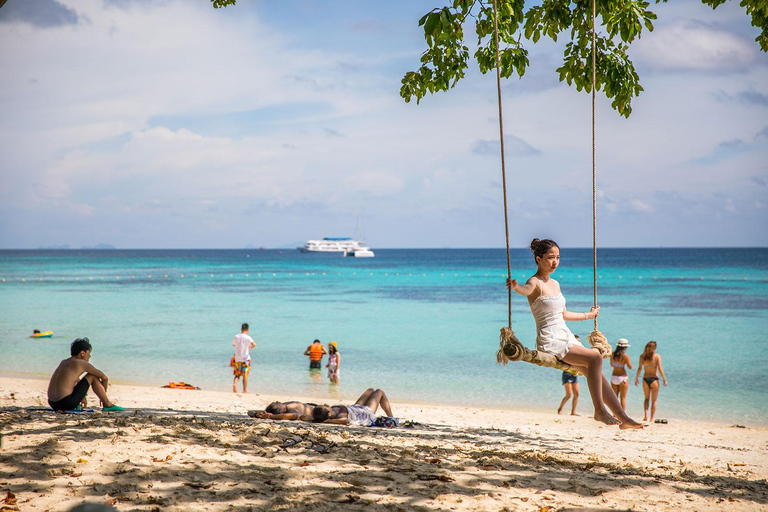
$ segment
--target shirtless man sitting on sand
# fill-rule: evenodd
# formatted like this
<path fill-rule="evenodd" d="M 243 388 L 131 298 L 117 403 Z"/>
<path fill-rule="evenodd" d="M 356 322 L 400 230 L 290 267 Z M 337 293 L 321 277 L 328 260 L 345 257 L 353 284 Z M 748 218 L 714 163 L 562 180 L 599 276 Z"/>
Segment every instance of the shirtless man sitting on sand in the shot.
<path fill-rule="evenodd" d="M 313 411 L 317 405 L 295 401 L 281 402 L 276 401 L 268 405 L 264 411 L 254 410 L 248 411 L 249 416 L 261 419 L 282 420 L 292 420 L 313 421 L 312 415 Z"/>
<path fill-rule="evenodd" d="M 104 412 L 123 411 L 124 409 L 111 402 L 107 396 L 106 391 L 108 384 L 108 377 L 89 363 L 92 348 L 88 338 L 78 338 L 71 345 L 71 357 L 62 361 L 54 372 L 50 380 L 47 394 L 49 405 L 56 411 L 67 411 L 76 409 L 78 405 L 85 404 L 85 398 L 90 386 L 101 402 Z M 84 373 L 85 377 L 80 378 Z"/>
<path fill-rule="evenodd" d="M 314 422 L 349 425 L 370 426 L 376 420 L 375 413 L 380 405 L 388 418 L 393 416 L 389 401 L 384 391 L 380 389 L 369 388 L 363 393 L 353 405 L 348 406 L 340 405 L 330 406 L 326 404 L 316 407 L 312 414 Z"/>

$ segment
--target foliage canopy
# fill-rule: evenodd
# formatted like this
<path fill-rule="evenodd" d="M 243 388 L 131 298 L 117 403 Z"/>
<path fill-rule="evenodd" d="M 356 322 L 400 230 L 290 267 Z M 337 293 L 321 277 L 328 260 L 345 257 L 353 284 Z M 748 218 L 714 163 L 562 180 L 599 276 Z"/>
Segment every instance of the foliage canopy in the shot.
<path fill-rule="evenodd" d="M 592 89 L 591 54 L 592 11 L 591 0 L 544 0 L 526 5 L 524 0 L 497 0 L 499 19 L 499 52 L 501 77 L 508 78 L 514 74 L 523 77 L 529 64 L 528 53 L 524 45 L 529 42 L 536 44 L 543 36 L 555 41 L 564 34 L 568 39 L 563 55 L 563 64 L 556 70 L 560 80 L 576 86 L 579 91 Z M 407 102 L 415 98 L 418 103 L 427 93 L 451 90 L 465 75 L 469 58 L 469 50 L 465 43 L 465 28 L 470 28 L 473 22 L 478 45 L 474 57 L 482 74 L 495 69 L 494 18 L 492 0 L 454 0 L 446 5 L 433 9 L 418 21 L 423 28 L 427 47 L 421 56 L 419 69 L 406 73 L 401 82 L 400 96 Z M 650 0 L 595 0 L 597 20 L 596 53 L 596 88 L 612 100 L 612 107 L 627 118 L 631 113 L 633 99 L 643 90 L 634 66 L 627 53 L 631 43 L 641 36 L 644 29 L 652 32 L 657 15 L 650 10 Z M 768 0 L 741 0 L 740 4 L 751 18 L 751 24 L 761 30 L 756 40 L 762 50 L 768 52 Z M 220 8 L 235 4 L 237 0 L 211 0 L 213 7 Z M 705 4 L 715 9 L 728 0 L 701 0 Z M 652 0 L 658 4 L 667 0 Z"/>

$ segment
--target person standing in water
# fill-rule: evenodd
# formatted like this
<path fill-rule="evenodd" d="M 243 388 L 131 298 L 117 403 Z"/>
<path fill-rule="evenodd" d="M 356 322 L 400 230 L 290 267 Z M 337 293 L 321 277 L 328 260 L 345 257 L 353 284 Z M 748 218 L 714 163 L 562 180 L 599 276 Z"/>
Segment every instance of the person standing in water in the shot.
<path fill-rule="evenodd" d="M 580 389 L 578 380 L 578 376 L 566 371 L 562 371 L 562 383 L 565 393 L 565 395 L 561 402 L 557 411 L 560 415 L 568 400 L 573 396 L 573 400 L 571 410 L 571 415 L 576 416 L 576 409 L 579 397 Z M 580 342 L 580 338 L 577 334 L 573 336 Z"/>
<path fill-rule="evenodd" d="M 516 279 L 507 279 L 508 288 L 528 298 L 529 305 L 536 321 L 537 333 L 537 350 L 551 354 L 573 366 L 585 375 L 595 410 L 594 419 L 608 425 L 619 425 L 620 429 L 643 428 L 642 424 L 635 421 L 627 415 L 602 372 L 602 357 L 598 351 L 584 347 L 574 336 L 566 325 L 565 321 L 582 321 L 596 318 L 599 313 L 599 306 L 593 306 L 589 312 L 579 313 L 568 311 L 558 282 L 551 277 L 558 267 L 560 260 L 560 248 L 554 240 L 536 238 L 531 243 L 530 247 L 537 265 L 537 271 L 524 285 L 520 285 Z"/>
<path fill-rule="evenodd" d="M 233 392 L 237 393 L 237 385 L 238 381 L 242 376 L 243 382 L 243 393 L 247 393 L 248 377 L 251 364 L 250 349 L 255 348 L 256 344 L 252 338 L 248 335 L 249 327 L 249 323 L 243 323 L 241 327 L 241 333 L 234 336 L 233 345 L 235 347 L 234 366 L 233 372 L 234 376 L 233 388 Z"/>
<path fill-rule="evenodd" d="M 621 405 L 626 411 L 626 398 L 628 390 L 628 375 L 625 367 L 631 370 L 633 368 L 629 357 L 626 353 L 626 349 L 630 347 L 627 340 L 623 338 L 618 340 L 616 347 L 612 354 L 610 362 L 612 369 L 611 386 L 615 394 L 620 398 Z"/>
<path fill-rule="evenodd" d="M 309 367 L 310 371 L 315 370 L 315 369 L 320 370 L 322 366 L 322 359 L 324 355 L 328 353 L 324 345 L 316 338 L 313 343 L 309 346 L 307 348 L 304 353 L 305 356 L 309 356 L 310 362 Z"/>
<path fill-rule="evenodd" d="M 328 368 L 328 377 L 331 383 L 335 384 L 339 384 L 339 374 L 341 357 L 337 347 L 337 343 L 335 341 L 331 341 L 328 346 L 329 359 L 326 368 Z"/>
<path fill-rule="evenodd" d="M 645 345 L 644 352 L 640 355 L 635 381 L 636 387 L 639 382 L 639 376 L 641 369 L 644 371 L 643 380 L 643 389 L 645 397 L 644 402 L 644 421 L 649 421 L 653 422 L 657 408 L 657 400 L 660 388 L 658 375 L 661 375 L 665 388 L 668 384 L 662 367 L 661 356 L 655 352 L 658 344 L 654 341 L 650 341 Z M 650 401 L 650 420 L 648 416 L 649 403 Z"/>

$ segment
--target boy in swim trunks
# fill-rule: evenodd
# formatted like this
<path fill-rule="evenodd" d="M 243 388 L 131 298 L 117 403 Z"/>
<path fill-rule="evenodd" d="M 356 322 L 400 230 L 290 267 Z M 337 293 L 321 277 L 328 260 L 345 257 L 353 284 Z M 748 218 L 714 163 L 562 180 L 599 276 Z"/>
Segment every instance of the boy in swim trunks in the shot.
<path fill-rule="evenodd" d="M 314 409 L 312 414 L 314 422 L 330 423 L 347 425 L 370 426 L 375 422 L 375 413 L 380 405 L 387 416 L 391 417 L 393 416 L 389 401 L 384 391 L 380 389 L 369 388 L 363 393 L 353 405 L 347 406 L 340 405 L 330 406 L 326 404 L 319 406 Z"/>
<path fill-rule="evenodd" d="M 107 396 L 108 377 L 89 363 L 92 348 L 88 338 L 78 338 L 71 345 L 71 357 L 62 361 L 54 372 L 50 380 L 47 394 L 49 405 L 56 411 L 67 411 L 76 409 L 79 405 L 84 404 L 87 392 L 91 387 L 103 405 L 103 412 L 121 411 L 125 410 L 111 402 Z"/>

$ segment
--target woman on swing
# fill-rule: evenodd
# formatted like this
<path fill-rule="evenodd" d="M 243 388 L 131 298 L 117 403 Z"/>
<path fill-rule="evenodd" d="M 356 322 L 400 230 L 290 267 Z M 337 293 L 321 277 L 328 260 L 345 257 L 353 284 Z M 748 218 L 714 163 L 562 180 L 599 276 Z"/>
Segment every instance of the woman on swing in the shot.
<path fill-rule="evenodd" d="M 558 282 L 550 277 L 558 267 L 560 258 L 560 247 L 550 239 L 541 240 L 537 238 L 532 241 L 530 247 L 538 267 L 537 272 L 523 285 L 519 285 L 517 280 L 507 279 L 508 288 L 527 298 L 536 322 L 537 332 L 537 349 L 552 355 L 576 368 L 586 376 L 595 411 L 594 419 L 609 425 L 619 424 L 620 429 L 640 428 L 644 426 L 630 418 L 626 413 L 602 372 L 602 356 L 595 350 L 584 347 L 574 336 L 566 325 L 564 321 L 578 321 L 597 318 L 600 306 L 595 306 L 587 313 L 577 313 L 568 311 Z"/>

